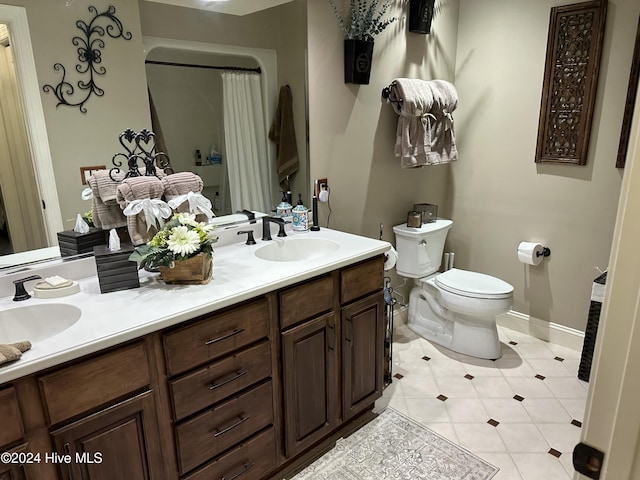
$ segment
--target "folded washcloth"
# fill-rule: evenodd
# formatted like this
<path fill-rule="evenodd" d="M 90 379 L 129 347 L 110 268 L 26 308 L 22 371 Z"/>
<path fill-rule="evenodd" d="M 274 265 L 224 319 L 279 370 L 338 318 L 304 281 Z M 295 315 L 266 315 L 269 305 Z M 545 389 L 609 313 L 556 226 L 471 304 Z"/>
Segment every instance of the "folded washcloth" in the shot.
<path fill-rule="evenodd" d="M 29 341 L 20 342 L 11 344 L 0 344 L 0 365 L 6 363 L 14 361 L 22 357 L 22 353 L 30 349 L 32 345 Z"/>
<path fill-rule="evenodd" d="M 149 241 L 163 224 L 163 220 L 171 216 L 171 209 L 164 201 L 160 200 L 164 192 L 164 186 L 161 180 L 154 176 L 140 176 L 124 179 L 117 189 L 117 201 L 127 218 L 127 226 L 132 243 L 137 246 Z"/>
<path fill-rule="evenodd" d="M 95 177 L 98 193 L 102 201 L 107 205 L 111 204 L 115 205 L 116 203 L 117 186 L 121 183 L 125 175 L 125 170 L 120 170 L 119 172 L 104 169 L 106 170 L 98 170 L 94 172 L 92 176 Z"/>
<path fill-rule="evenodd" d="M 394 152 L 396 157 L 401 157 L 401 167 L 408 168 L 455 161 L 458 157 L 451 113 L 457 107 L 458 99 L 455 87 L 449 82 L 442 80 L 434 80 L 430 81 L 415 79 L 397 78 L 390 86 L 390 97 L 395 112 L 399 115 Z"/>
<path fill-rule="evenodd" d="M 100 190 L 98 186 L 98 180 L 96 176 L 96 172 L 88 178 L 88 183 L 92 193 L 92 202 L 93 222 L 96 227 L 106 230 L 125 226 L 127 222 L 126 218 L 123 214 L 120 206 L 116 203 L 105 204 L 100 194 Z M 118 184 L 112 181 L 116 190 Z M 106 170 L 98 172 L 108 172 Z"/>
<path fill-rule="evenodd" d="M 196 220 L 206 222 L 215 216 L 211 208 L 211 201 L 202 195 L 203 181 L 198 175 L 190 172 L 178 172 L 161 178 L 165 189 L 164 191 L 165 199 L 171 208 L 181 213 L 187 212 L 196 214 Z"/>

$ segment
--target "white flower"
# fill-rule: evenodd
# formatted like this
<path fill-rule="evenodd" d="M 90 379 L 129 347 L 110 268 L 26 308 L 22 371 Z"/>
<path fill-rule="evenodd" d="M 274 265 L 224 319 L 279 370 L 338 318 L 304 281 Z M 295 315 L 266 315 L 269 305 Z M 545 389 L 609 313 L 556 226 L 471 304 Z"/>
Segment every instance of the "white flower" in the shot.
<path fill-rule="evenodd" d="M 178 215 L 177 213 L 178 220 L 180 223 L 184 225 L 195 226 L 199 223 L 195 221 L 195 214 L 185 213 L 179 213 Z"/>
<path fill-rule="evenodd" d="M 200 247 L 200 235 L 195 231 L 190 229 L 183 225 L 172 228 L 172 231 L 167 240 L 167 246 L 169 250 L 178 255 L 183 256 L 189 255 L 198 251 Z"/>

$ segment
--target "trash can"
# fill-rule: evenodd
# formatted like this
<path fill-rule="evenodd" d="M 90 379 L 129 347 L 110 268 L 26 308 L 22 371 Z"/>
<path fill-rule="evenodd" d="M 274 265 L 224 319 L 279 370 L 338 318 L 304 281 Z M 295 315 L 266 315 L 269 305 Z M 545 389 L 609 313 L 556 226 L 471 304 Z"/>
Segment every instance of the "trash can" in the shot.
<path fill-rule="evenodd" d="M 606 271 L 599 276 L 593 282 L 590 306 L 587 325 L 585 333 L 580 363 L 578 371 L 578 379 L 588 382 L 589 381 L 592 362 L 599 321 L 604 296 L 607 273 Z"/>

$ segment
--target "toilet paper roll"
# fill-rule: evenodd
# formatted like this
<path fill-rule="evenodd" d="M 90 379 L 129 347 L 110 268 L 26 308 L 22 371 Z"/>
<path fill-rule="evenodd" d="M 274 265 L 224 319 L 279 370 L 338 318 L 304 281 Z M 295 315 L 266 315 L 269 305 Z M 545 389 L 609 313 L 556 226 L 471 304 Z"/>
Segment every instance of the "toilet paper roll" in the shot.
<path fill-rule="evenodd" d="M 518 259 L 521 263 L 532 265 L 536 265 L 540 264 L 543 258 L 543 252 L 544 248 L 541 244 L 533 242 L 521 242 L 518 247 L 517 251 Z"/>
<path fill-rule="evenodd" d="M 384 270 L 386 271 L 390 270 L 396 265 L 398 257 L 398 253 L 394 248 L 393 245 L 385 254 Z"/>

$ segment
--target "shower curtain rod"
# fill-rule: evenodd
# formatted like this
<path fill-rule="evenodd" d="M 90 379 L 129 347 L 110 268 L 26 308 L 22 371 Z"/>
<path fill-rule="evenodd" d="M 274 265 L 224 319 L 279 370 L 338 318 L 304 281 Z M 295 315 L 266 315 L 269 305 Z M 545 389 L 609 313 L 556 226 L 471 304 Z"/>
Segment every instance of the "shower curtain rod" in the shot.
<path fill-rule="evenodd" d="M 259 74 L 261 73 L 261 67 L 245 67 L 223 66 L 216 66 L 204 65 L 190 64 L 169 62 L 146 60 L 145 64 L 172 66 L 192 68 L 199 68 L 210 69 L 225 70 L 246 71 L 255 72 Z"/>

